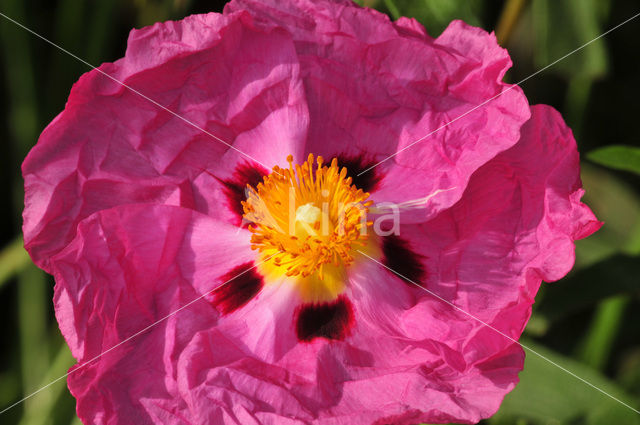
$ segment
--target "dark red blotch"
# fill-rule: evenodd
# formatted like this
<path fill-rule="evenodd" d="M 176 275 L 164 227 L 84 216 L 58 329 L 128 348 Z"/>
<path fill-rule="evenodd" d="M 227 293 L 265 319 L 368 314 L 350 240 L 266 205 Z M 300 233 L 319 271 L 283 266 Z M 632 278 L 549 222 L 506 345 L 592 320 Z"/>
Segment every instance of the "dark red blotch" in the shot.
<path fill-rule="evenodd" d="M 422 286 L 422 282 L 426 277 L 426 271 L 421 261 L 421 256 L 413 251 L 408 243 L 397 235 L 392 234 L 382 238 L 383 264 L 393 271 L 399 277 L 410 285 L 417 284 Z"/>
<path fill-rule="evenodd" d="M 224 193 L 227 198 L 229 207 L 236 215 L 235 225 L 241 225 L 244 212 L 242 202 L 246 200 L 246 192 L 247 184 L 255 188 L 258 183 L 262 182 L 264 177 L 270 172 L 262 166 L 254 162 L 244 161 L 238 165 L 234 171 L 232 178 L 227 180 L 220 180 L 224 187 Z"/>
<path fill-rule="evenodd" d="M 371 192 L 375 190 L 381 178 L 376 167 L 365 172 L 368 168 L 374 166 L 376 162 L 367 160 L 361 157 L 354 157 L 342 154 L 337 156 L 339 166 L 347 168 L 347 175 L 352 178 L 352 182 L 357 188 L 361 189 L 365 192 Z M 365 174 L 358 175 L 363 172 Z"/>
<path fill-rule="evenodd" d="M 236 267 L 223 276 L 220 277 L 219 282 L 220 287 L 213 291 L 213 303 L 222 314 L 228 314 L 243 306 L 259 293 L 264 284 L 262 276 L 257 272 L 253 262 L 249 262 Z"/>
<path fill-rule="evenodd" d="M 331 340 L 342 340 L 349 335 L 354 322 L 353 308 L 349 300 L 344 296 L 340 296 L 335 301 L 323 303 L 311 303 L 302 305 L 296 312 L 295 321 L 296 334 L 299 340 L 305 342 L 309 342 L 316 338 L 325 338 Z"/>

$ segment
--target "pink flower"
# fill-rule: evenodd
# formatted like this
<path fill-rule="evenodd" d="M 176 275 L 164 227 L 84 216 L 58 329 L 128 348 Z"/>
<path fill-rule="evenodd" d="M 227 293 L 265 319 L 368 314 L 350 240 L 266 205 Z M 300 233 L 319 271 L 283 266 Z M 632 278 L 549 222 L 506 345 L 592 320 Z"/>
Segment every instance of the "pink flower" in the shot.
<path fill-rule="evenodd" d="M 529 106 L 520 89 L 500 82 L 511 62 L 493 35 L 456 21 L 435 40 L 413 19 L 390 22 L 386 16 L 343 0 L 234 0 L 223 13 L 193 16 L 131 32 L 125 58 L 99 69 L 189 121 L 184 120 L 93 70 L 75 84 L 64 111 L 48 126 L 23 164 L 25 187 L 24 236 L 35 263 L 56 277 L 54 303 L 59 326 L 80 366 L 67 380 L 85 424 L 404 424 L 454 421 L 471 423 L 492 415 L 517 381 L 525 356 L 520 346 L 438 299 L 434 293 L 516 340 L 527 322 L 540 282 L 560 279 L 573 266 L 574 240 L 589 235 L 601 225 L 580 199 L 582 194 L 575 140 L 557 112 L 546 106 Z M 503 94 L 418 143 L 412 143 L 499 93 Z M 87 362 L 146 327 L 151 328 L 91 362 Z M 390 215 L 398 205 L 401 223 L 375 221 Z M 292 184 L 287 156 L 301 166 Z M 286 203 L 290 187 L 296 189 L 293 209 Z M 359 173 L 396 154 L 363 174 Z"/>

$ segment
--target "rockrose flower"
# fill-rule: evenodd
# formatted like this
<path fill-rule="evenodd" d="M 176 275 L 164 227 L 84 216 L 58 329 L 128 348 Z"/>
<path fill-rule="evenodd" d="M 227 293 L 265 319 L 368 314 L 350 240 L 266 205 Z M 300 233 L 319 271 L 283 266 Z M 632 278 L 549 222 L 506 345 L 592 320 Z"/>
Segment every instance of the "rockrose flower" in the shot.
<path fill-rule="evenodd" d="M 575 141 L 557 112 L 546 106 L 529 106 L 521 90 L 501 82 L 511 60 L 492 35 L 456 20 L 435 40 L 413 19 L 390 22 L 386 16 L 344 0 L 233 0 L 222 14 L 197 15 L 131 32 L 125 58 L 99 68 L 122 85 L 95 70 L 84 75 L 72 89 L 66 108 L 44 131 L 23 165 L 26 191 L 24 229 L 26 246 L 37 265 L 55 276 L 55 312 L 61 330 L 79 364 L 67 379 L 84 424 L 410 424 L 424 422 L 475 422 L 496 412 L 504 395 L 514 387 L 525 356 L 520 345 L 446 303 L 442 298 L 510 337 L 520 338 L 541 280 L 554 281 L 569 272 L 574 258 L 574 240 L 589 235 L 601 225 L 580 199 L 582 194 Z M 421 138 L 500 93 L 498 97 L 414 145 Z M 148 326 L 139 336 L 116 345 Z"/>

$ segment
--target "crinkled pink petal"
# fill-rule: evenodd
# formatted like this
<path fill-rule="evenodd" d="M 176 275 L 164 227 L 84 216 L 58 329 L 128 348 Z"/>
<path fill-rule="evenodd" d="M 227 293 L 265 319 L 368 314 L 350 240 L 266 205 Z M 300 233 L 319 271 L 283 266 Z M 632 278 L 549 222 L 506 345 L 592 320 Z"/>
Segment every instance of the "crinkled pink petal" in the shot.
<path fill-rule="evenodd" d="M 69 388 L 78 401 L 78 413 L 85 423 L 100 424 L 125 423 L 137 417 L 136 423 L 182 423 L 168 421 L 169 416 L 150 406 L 163 405 L 177 413 L 185 404 L 179 397 L 176 363 L 187 343 L 202 329 L 216 329 L 221 315 L 211 303 L 211 291 L 221 284 L 220 277 L 238 264 L 252 262 L 254 257 L 248 243 L 248 232 L 214 220 L 188 209 L 170 206 L 139 205 L 118 207 L 94 214 L 82 222 L 73 241 L 51 261 L 56 281 L 54 301 L 61 330 L 81 368 L 69 376 Z M 149 326 L 131 342 L 122 342 Z M 155 415 L 163 419 L 156 422 L 149 421 Z M 177 313 L 159 322 L 178 309 L 182 309 Z M 100 353 L 106 353 L 92 362 Z"/>
<path fill-rule="evenodd" d="M 269 25 L 281 25 L 291 32 L 299 58 L 311 118 L 306 151 L 330 158 L 339 155 L 365 158 L 369 167 L 394 156 L 368 172 L 380 174 L 383 178 L 371 198 L 378 202 L 404 202 L 425 198 L 418 212 L 404 218 L 423 221 L 456 202 L 464 190 L 471 174 L 498 153 L 514 145 L 519 138 L 519 128 L 530 116 L 528 104 L 520 88 L 503 83 L 502 78 L 511 64 L 507 51 L 498 46 L 495 36 L 456 20 L 435 40 L 427 36 L 414 21 L 390 22 L 387 16 L 373 10 L 360 8 L 351 2 L 319 1 L 236 0 L 227 5 L 225 12 L 248 10 Z"/>
<path fill-rule="evenodd" d="M 582 193 L 575 140 L 557 112 L 544 104 L 532 107 L 532 117 L 523 127 L 523 136 L 516 146 L 502 153 L 474 173 L 462 198 L 457 204 L 427 223 L 402 227 L 401 233 L 423 258 L 427 277 L 424 286 L 482 320 L 492 323 L 502 331 L 515 338 L 519 336 L 525 324 L 541 280 L 554 281 L 568 273 L 574 262 L 574 240 L 585 237 L 598 229 L 601 224 L 580 200 Z"/>
<path fill-rule="evenodd" d="M 95 70 L 84 75 L 74 87 L 64 111 L 45 130 L 23 164 L 26 196 L 23 227 L 26 246 L 37 264 L 49 271 L 49 260 L 73 238 L 78 222 L 96 211 L 129 203 L 147 203 L 177 205 L 214 215 L 226 213 L 218 207 L 222 186 L 209 170 L 215 170 L 216 177 L 226 178 L 238 163 L 249 160 L 263 163 L 268 168 L 283 161 L 286 154 L 301 152 L 309 120 L 296 55 L 290 38 L 282 30 L 255 28 L 246 12 L 224 16 L 213 14 L 190 17 L 178 22 L 168 22 L 132 32 L 126 57 L 112 64 L 104 64 L 100 69 L 145 96 L 141 96 Z M 228 146 L 153 103 L 150 99 L 233 146 Z"/>

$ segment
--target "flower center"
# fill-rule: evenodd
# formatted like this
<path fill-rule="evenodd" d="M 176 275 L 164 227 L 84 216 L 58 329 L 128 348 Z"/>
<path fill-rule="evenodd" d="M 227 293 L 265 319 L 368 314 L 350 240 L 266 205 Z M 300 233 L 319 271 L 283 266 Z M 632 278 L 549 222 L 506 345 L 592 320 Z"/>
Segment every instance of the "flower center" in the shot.
<path fill-rule="evenodd" d="M 356 246 L 365 247 L 367 239 L 367 227 L 372 224 L 366 220 L 368 209 L 372 202 L 367 200 L 369 194 L 354 186 L 351 177 L 347 177 L 347 169 L 338 167 L 338 161 L 334 158 L 329 166 L 325 165 L 321 156 L 315 158 L 311 153 L 303 164 L 293 164 L 293 156 L 288 156 L 289 169 L 283 169 L 277 166 L 254 190 L 249 186 L 247 200 L 243 202 L 244 218 L 252 223 L 248 228 L 252 233 L 251 241 L 252 249 L 259 251 L 263 258 L 266 270 L 269 274 L 296 278 L 304 298 L 316 301 L 334 299 L 344 288 L 344 269 L 354 262 L 352 251 Z"/>

